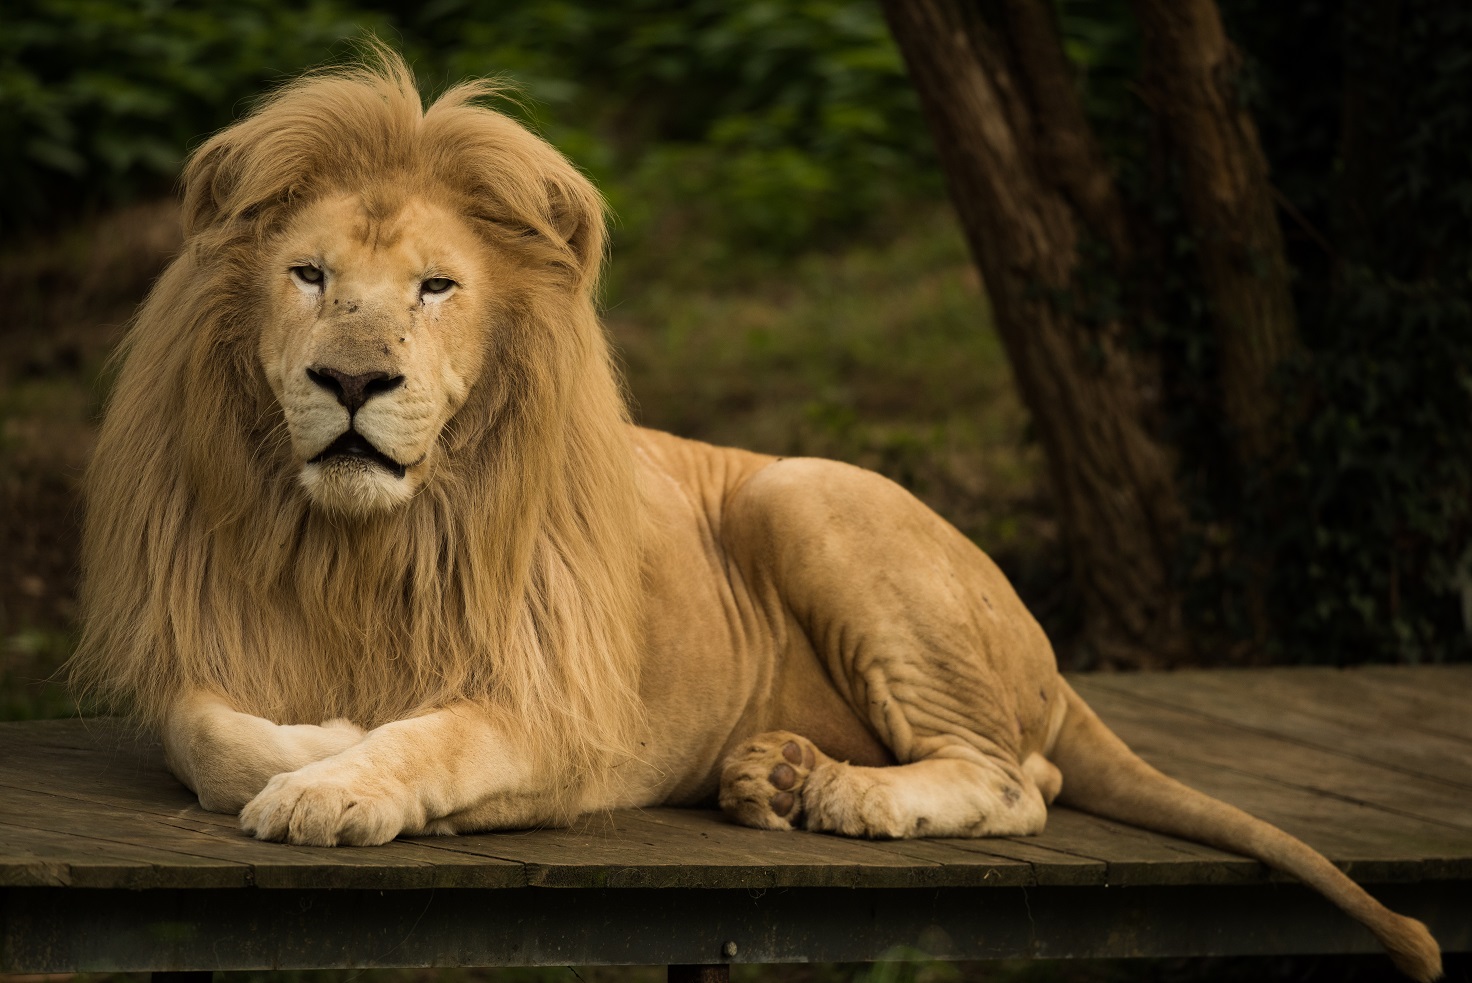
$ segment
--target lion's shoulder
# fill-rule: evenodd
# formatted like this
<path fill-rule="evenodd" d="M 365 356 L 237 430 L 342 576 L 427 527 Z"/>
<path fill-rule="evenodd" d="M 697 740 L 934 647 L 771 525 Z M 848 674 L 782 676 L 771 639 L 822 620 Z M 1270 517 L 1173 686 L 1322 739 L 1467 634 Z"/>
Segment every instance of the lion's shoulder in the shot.
<path fill-rule="evenodd" d="M 780 458 L 747 450 L 712 444 L 642 427 L 631 427 L 631 435 L 640 484 L 646 504 L 657 507 L 663 498 L 674 496 L 701 510 L 717 524 L 732 499 L 751 478 Z"/>

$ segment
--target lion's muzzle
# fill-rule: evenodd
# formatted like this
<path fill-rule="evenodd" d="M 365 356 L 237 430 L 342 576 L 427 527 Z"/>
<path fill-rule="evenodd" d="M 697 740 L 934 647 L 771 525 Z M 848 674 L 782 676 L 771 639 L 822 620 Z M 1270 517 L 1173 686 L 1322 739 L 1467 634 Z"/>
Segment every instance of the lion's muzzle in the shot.
<path fill-rule="evenodd" d="M 341 405 L 352 415 L 370 398 L 397 388 L 404 383 L 406 377 L 380 371 L 352 374 L 324 365 L 316 365 L 306 369 L 306 374 L 313 383 L 332 394 Z"/>
<path fill-rule="evenodd" d="M 401 480 L 406 474 L 406 465 L 397 461 L 385 454 L 355 430 L 349 428 L 320 453 L 309 460 L 308 464 L 320 464 L 340 456 L 344 456 L 376 464 L 388 471 Z"/>

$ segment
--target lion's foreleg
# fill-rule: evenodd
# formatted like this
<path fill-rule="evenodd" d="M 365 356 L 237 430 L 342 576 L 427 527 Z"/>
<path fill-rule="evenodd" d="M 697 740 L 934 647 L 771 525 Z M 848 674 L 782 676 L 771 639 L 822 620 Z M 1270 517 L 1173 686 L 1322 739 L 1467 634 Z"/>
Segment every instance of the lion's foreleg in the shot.
<path fill-rule="evenodd" d="M 220 698 L 197 693 L 179 699 L 165 721 L 162 736 L 168 768 L 199 797 L 200 805 L 211 812 L 236 813 L 265 787 L 272 777 L 335 755 L 361 741 L 365 731 L 346 720 L 333 720 L 320 725 L 279 725 L 260 717 L 236 711 Z"/>
<path fill-rule="evenodd" d="M 401 834 L 439 833 L 533 825 L 557 818 L 568 791 L 551 769 L 538 765 L 511 728 L 500 726 L 489 714 L 473 706 L 460 706 L 382 725 L 346 752 L 274 778 L 241 812 L 242 828 L 261 839 L 324 846 L 341 844 L 368 845 L 386 842 Z"/>

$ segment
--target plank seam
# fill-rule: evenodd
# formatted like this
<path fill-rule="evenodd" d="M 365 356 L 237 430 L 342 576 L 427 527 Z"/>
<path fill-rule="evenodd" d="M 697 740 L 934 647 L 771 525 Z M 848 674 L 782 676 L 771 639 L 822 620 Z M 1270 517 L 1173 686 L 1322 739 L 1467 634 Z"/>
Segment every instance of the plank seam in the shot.
<path fill-rule="evenodd" d="M 1472 785 L 1421 772 L 1413 768 L 1399 767 L 1343 749 L 1241 723 L 1237 720 L 1194 708 L 1180 706 L 1161 699 L 1140 694 L 1127 688 L 1102 684 L 1102 688 L 1117 696 L 1149 707 L 1165 709 L 1197 717 L 1243 732 L 1288 743 L 1326 753 L 1378 769 L 1409 776 L 1462 791 L 1472 792 Z"/>

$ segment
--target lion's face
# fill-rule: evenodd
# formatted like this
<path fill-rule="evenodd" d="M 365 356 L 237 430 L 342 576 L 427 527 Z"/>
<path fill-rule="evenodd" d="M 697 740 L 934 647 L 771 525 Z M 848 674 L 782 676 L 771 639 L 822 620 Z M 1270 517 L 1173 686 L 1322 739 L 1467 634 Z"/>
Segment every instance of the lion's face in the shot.
<path fill-rule="evenodd" d="M 312 203 L 296 214 L 269 254 L 263 280 L 268 300 L 258 352 L 266 378 L 283 410 L 300 479 L 315 504 L 359 516 L 390 509 L 408 500 L 433 468 L 441 431 L 467 398 L 482 368 L 492 277 L 489 251 L 462 217 L 416 197 L 370 210 L 362 196 L 343 194 Z"/>

